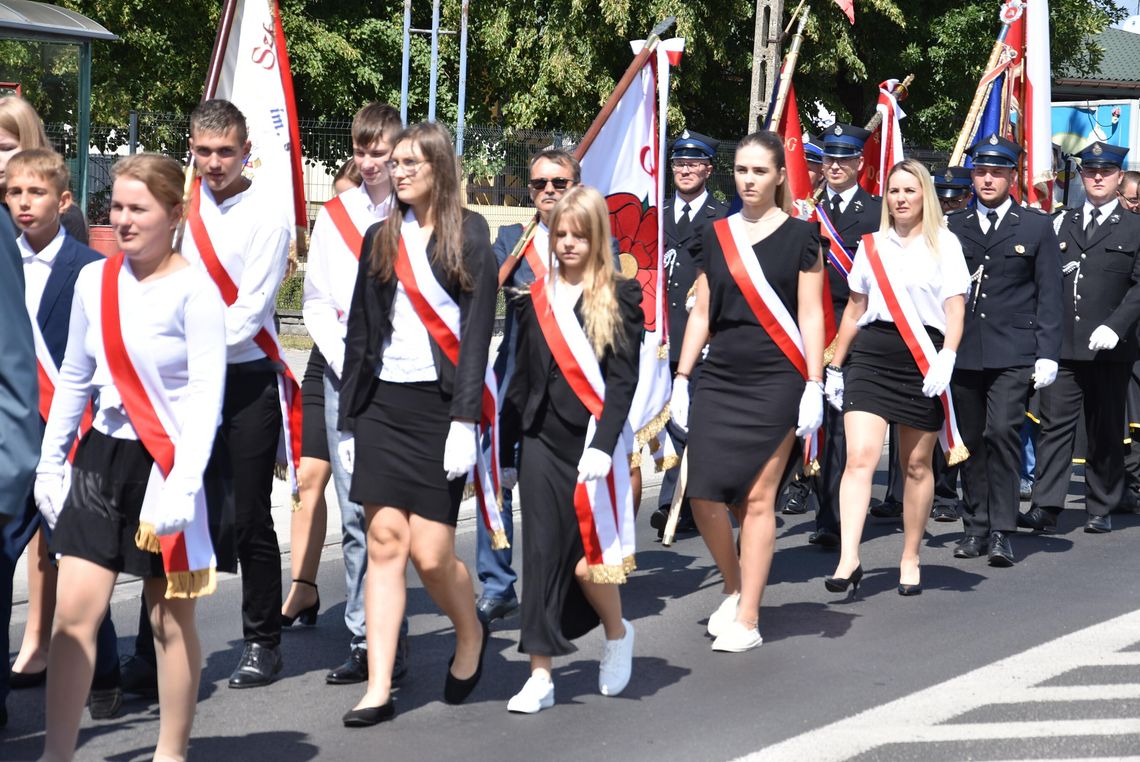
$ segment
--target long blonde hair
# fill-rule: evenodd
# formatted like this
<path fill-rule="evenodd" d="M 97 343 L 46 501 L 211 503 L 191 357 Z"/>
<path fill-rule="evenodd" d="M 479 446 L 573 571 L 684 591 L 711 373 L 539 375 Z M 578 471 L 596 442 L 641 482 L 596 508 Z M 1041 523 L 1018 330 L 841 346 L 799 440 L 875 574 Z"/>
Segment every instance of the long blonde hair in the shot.
<path fill-rule="evenodd" d="M 621 315 L 616 292 L 618 280 L 625 278 L 615 268 L 611 247 L 611 230 L 607 202 L 595 188 L 577 185 L 561 198 L 552 211 L 550 222 L 550 272 L 555 272 L 554 264 L 556 232 L 564 221 L 575 232 L 588 238 L 590 246 L 583 280 L 582 309 L 585 331 L 598 359 L 602 359 L 607 351 L 622 344 L 625 337 L 619 330 Z"/>
<path fill-rule="evenodd" d="M 930 173 L 923 164 L 913 159 L 905 159 L 891 167 L 884 181 L 884 197 L 882 206 L 880 232 L 887 232 L 894 224 L 886 194 L 890 179 L 898 172 L 904 172 L 910 174 L 918 179 L 922 193 L 923 208 L 922 213 L 922 231 L 929 250 L 936 261 L 940 259 L 939 240 L 941 229 L 946 227 L 945 218 L 940 205 Z"/>

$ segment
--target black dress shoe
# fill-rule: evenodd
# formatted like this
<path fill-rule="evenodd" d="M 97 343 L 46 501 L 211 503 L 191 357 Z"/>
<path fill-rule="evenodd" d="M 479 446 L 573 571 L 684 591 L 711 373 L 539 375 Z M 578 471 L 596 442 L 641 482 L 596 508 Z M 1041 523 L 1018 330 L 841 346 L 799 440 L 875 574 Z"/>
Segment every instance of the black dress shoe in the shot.
<path fill-rule="evenodd" d="M 1009 539 L 1004 532 L 995 531 L 990 534 L 988 546 L 988 562 L 990 566 L 1006 568 L 1010 567 L 1014 565 L 1014 557 Z"/>
<path fill-rule="evenodd" d="M 1088 533 L 1099 534 L 1107 533 L 1111 532 L 1111 520 L 1109 516 L 1099 516 L 1089 515 L 1084 526 L 1084 532 Z"/>
<path fill-rule="evenodd" d="M 19 672 L 14 670 L 10 671 L 9 684 L 10 689 L 16 690 L 32 688 L 40 685 L 44 683 L 46 679 L 46 667 L 38 671 L 29 673 Z"/>
<path fill-rule="evenodd" d="M 662 535 L 668 519 L 669 506 L 662 506 L 655 510 L 650 516 L 650 527 L 658 531 L 658 537 Z"/>
<path fill-rule="evenodd" d="M 1018 515 L 1018 526 L 1044 532 L 1056 528 L 1057 522 L 1057 517 L 1040 507 L 1034 506 L 1025 513 Z"/>
<path fill-rule="evenodd" d="M 519 607 L 518 598 L 494 598 L 482 597 L 476 603 L 476 610 L 479 620 L 485 624 L 489 624 L 495 620 L 508 617 L 517 611 Z"/>
<path fill-rule="evenodd" d="M 935 504 L 932 508 L 931 517 L 935 522 L 946 523 L 952 523 L 958 521 L 959 517 L 956 505 L 940 504 Z"/>
<path fill-rule="evenodd" d="M 343 723 L 345 727 L 370 727 L 393 718 L 395 714 L 394 700 L 391 696 L 386 704 L 375 707 L 365 707 L 351 710 L 343 716 Z"/>
<path fill-rule="evenodd" d="M 238 666 L 229 679 L 229 688 L 249 688 L 266 686 L 274 682 L 278 674 L 282 671 L 283 661 L 279 648 L 266 646 L 256 643 L 246 643 Z"/>
<path fill-rule="evenodd" d="M 326 683 L 336 685 L 358 684 L 366 681 L 368 677 L 367 649 L 358 647 L 353 647 L 346 661 L 326 674 Z"/>
<path fill-rule="evenodd" d="M 987 543 L 985 537 L 971 536 L 965 536 L 958 544 L 953 553 L 955 558 L 966 559 L 979 557 L 986 552 Z"/>
<path fill-rule="evenodd" d="M 444 689 L 444 701 L 449 704 L 460 704 L 465 701 L 477 685 L 482 675 L 485 653 L 488 642 L 490 630 L 484 623 L 482 643 L 477 668 L 473 675 L 466 679 L 458 679 L 451 674 L 450 667 L 454 660 L 454 654 L 448 663 L 448 669 Z"/>
<path fill-rule="evenodd" d="M 896 519 L 901 518 L 903 511 L 903 507 L 902 503 L 894 500 L 885 500 L 875 504 L 872 504 L 869 510 L 870 515 L 877 518 L 890 519 Z"/>
<path fill-rule="evenodd" d="M 823 548 L 832 549 L 838 547 L 840 543 L 840 537 L 834 532 L 829 529 L 821 528 L 811 533 L 808 538 L 809 544 L 817 545 Z"/>
<path fill-rule="evenodd" d="M 808 499 L 809 495 L 807 486 L 800 482 L 792 482 L 786 490 L 786 498 L 783 504 L 781 512 L 787 515 L 800 515 L 808 512 Z"/>
<path fill-rule="evenodd" d="M 121 658 L 120 663 L 121 687 L 124 693 L 138 695 L 152 699 L 157 698 L 158 694 L 157 673 L 155 665 L 136 655 L 131 655 Z"/>

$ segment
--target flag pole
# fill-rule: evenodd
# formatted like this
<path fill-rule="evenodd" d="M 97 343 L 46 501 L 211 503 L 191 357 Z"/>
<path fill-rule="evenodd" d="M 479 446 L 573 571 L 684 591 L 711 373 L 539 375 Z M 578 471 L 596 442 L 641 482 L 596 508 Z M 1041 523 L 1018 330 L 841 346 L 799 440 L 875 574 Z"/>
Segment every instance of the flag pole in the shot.
<path fill-rule="evenodd" d="M 987 92 L 993 83 L 979 84 L 962 128 L 949 161 L 949 166 L 960 166 L 963 162 L 962 157 L 967 147 L 965 144 L 982 110 Z M 1002 28 L 993 48 L 983 73 L 983 81 L 986 74 L 998 66 L 1005 47 L 1005 41 L 1009 28 L 1009 24 L 1004 22 Z"/>
<path fill-rule="evenodd" d="M 780 73 L 779 88 L 774 107 L 767 116 L 766 129 L 772 129 L 773 125 L 778 125 L 785 107 L 788 93 L 790 89 L 799 54 L 804 38 L 804 31 L 811 14 L 811 7 L 805 7 L 800 16 L 797 28 Z"/>

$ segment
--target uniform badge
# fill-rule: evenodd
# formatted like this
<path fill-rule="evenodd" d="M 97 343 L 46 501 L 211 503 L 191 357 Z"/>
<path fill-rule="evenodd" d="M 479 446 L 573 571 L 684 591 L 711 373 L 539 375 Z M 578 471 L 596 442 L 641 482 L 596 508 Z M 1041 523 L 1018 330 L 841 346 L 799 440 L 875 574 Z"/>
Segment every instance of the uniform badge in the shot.
<path fill-rule="evenodd" d="M 996 134 L 991 136 L 988 142 L 992 145 L 998 145 L 999 141 L 999 140 Z"/>
<path fill-rule="evenodd" d="M 954 178 L 953 173 L 948 170 L 943 177 L 943 178 L 946 183 L 951 183 Z"/>
<path fill-rule="evenodd" d="M 857 213 L 862 211 L 863 205 L 860 200 L 854 200 L 852 205 L 853 211 Z"/>
<path fill-rule="evenodd" d="M 1120 216 L 1117 214 L 1113 214 L 1109 219 L 1109 223 L 1114 224 L 1118 223 L 1120 220 Z"/>
<path fill-rule="evenodd" d="M 1022 244 L 1017 244 L 1014 248 L 1015 254 L 1021 255 L 1025 253 L 1025 248 Z"/>
<path fill-rule="evenodd" d="M 682 133 L 680 137 L 686 140 L 690 138 L 690 134 L 688 130 L 687 129 L 682 132 Z"/>
<path fill-rule="evenodd" d="M 843 130 L 841 126 L 837 124 L 834 128 L 833 133 L 834 135 L 839 136 L 843 134 Z"/>
<path fill-rule="evenodd" d="M 1091 153 L 1095 156 L 1099 156 L 1103 154 L 1103 149 L 1100 144 L 1095 144 L 1092 146 Z"/>
<path fill-rule="evenodd" d="M 1066 241 L 1062 241 L 1059 243 L 1059 247 L 1061 251 L 1066 251 L 1067 249 L 1067 243 Z"/>

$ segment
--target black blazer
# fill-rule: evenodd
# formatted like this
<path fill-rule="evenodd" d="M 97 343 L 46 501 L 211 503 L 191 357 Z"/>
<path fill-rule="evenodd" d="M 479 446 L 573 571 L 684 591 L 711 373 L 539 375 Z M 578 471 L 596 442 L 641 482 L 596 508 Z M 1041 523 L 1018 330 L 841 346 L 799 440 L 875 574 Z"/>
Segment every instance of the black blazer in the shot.
<path fill-rule="evenodd" d="M 1045 213 L 1013 204 L 1009 209 L 995 232 L 989 237 L 982 233 L 976 208 L 955 211 L 948 216 L 948 228 L 959 238 L 970 273 L 981 273 L 981 279 L 974 283 L 966 310 L 964 331 L 954 367 L 967 370 L 998 369 L 1032 365 L 1036 359 L 1059 360 L 1061 347 L 1061 311 L 1059 307 L 1062 286 L 1060 250 L 1051 220 Z"/>
<path fill-rule="evenodd" d="M 449 279 L 433 257 L 436 240 L 434 233 L 426 246 L 433 273 L 461 308 L 461 343 L 458 367 L 452 364 L 434 340 L 429 338 L 442 392 L 452 397 L 450 411 L 453 418 L 479 420 L 481 413 L 483 387 L 494 320 L 497 286 L 495 262 L 492 254 L 487 223 L 479 214 L 464 209 L 462 227 L 464 263 L 472 282 L 471 290 L 465 291 Z M 392 330 L 390 316 L 397 285 L 395 276 L 384 283 L 369 275 L 371 243 L 385 223 L 371 225 L 365 236 L 347 327 L 345 360 L 342 378 L 338 430 L 350 432 L 354 430 L 354 419 L 368 406 L 376 387 L 381 366 L 381 349 Z M 393 210 L 393 214 L 402 214 L 402 210 Z"/>
<path fill-rule="evenodd" d="M 674 365 L 678 362 L 689 313 L 685 306 L 688 294 L 697 278 L 698 272 L 692 250 L 699 247 L 703 228 L 728 215 L 728 205 L 718 200 L 709 193 L 703 206 L 694 214 L 687 232 L 684 236 L 679 236 L 673 210 L 676 199 L 669 201 L 662 209 L 665 244 L 665 273 L 669 331 L 670 360 Z"/>
<path fill-rule="evenodd" d="M 516 368 L 502 406 L 500 439 L 502 463 L 509 468 L 514 462 L 515 445 L 523 432 L 533 434 L 543 418 L 543 411 L 555 411 L 565 421 L 587 427 L 590 414 L 563 376 L 550 350 L 536 316 L 534 305 L 528 292 L 517 297 L 519 323 Z M 600 364 L 605 384 L 604 408 L 590 447 L 612 454 L 628 417 L 638 379 L 640 351 L 644 319 L 641 304 L 641 287 L 636 279 L 622 279 L 616 284 L 621 323 L 618 327 L 620 345 L 607 351 Z M 583 323 L 580 299 L 575 308 L 579 323 Z"/>
<path fill-rule="evenodd" d="M 832 222 L 848 253 L 853 258 L 863 235 L 879 231 L 881 224 L 881 198 L 871 195 L 859 186 L 843 212 L 833 217 Z M 849 298 L 849 289 L 846 278 L 825 260 L 825 270 L 827 274 L 835 318 L 838 325 Z M 826 188 L 820 202 L 826 205 L 828 201 L 828 192 Z"/>
<path fill-rule="evenodd" d="M 1138 356 L 1134 331 L 1140 316 L 1140 217 L 1125 210 L 1118 204 L 1115 211 L 1101 223 L 1090 240 L 1086 242 L 1083 230 L 1083 207 L 1063 213 L 1057 236 L 1060 242 L 1062 267 L 1069 266 L 1070 272 L 1064 275 L 1061 302 L 1063 311 L 1061 359 L 1070 360 L 1091 360 L 1121 362 L 1134 362 Z M 1114 350 L 1094 352 L 1087 348 L 1092 330 L 1103 324 L 1112 329 L 1121 338 Z"/>
<path fill-rule="evenodd" d="M 51 272 L 45 285 L 36 318 L 46 345 L 57 366 L 61 365 L 66 348 L 75 283 L 80 270 L 88 264 L 104 259 L 101 254 L 67 235 L 52 265 Z"/>

